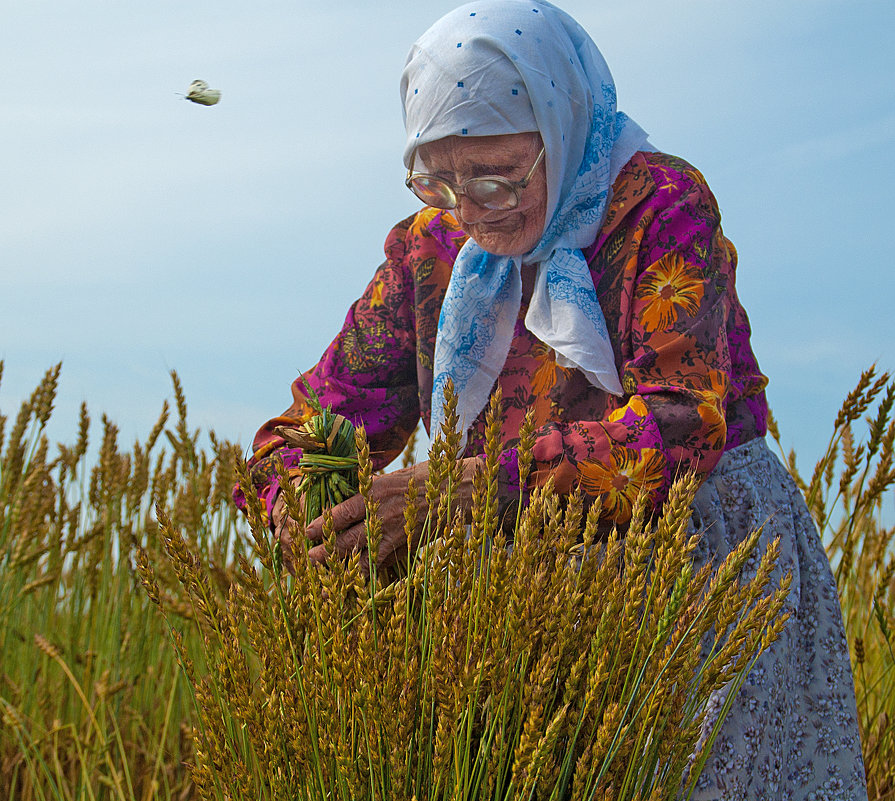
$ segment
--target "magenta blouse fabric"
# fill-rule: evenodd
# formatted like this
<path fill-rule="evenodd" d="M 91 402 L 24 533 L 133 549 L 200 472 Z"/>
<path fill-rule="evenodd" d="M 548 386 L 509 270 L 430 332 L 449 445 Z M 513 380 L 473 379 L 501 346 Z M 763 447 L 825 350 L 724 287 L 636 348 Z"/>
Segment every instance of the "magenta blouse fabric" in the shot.
<path fill-rule="evenodd" d="M 527 410 L 534 407 L 537 426 L 534 481 L 541 484 L 551 475 L 561 493 L 578 486 L 588 495 L 601 497 L 604 517 L 621 524 L 629 519 L 633 500 L 644 490 L 656 506 L 663 501 L 672 477 L 691 468 L 705 478 L 725 451 L 766 434 L 765 383 L 750 346 L 750 326 L 735 290 L 736 251 L 722 233 L 718 206 L 702 175 L 684 160 L 662 153 L 637 153 L 616 178 L 605 221 L 594 243 L 585 253 L 609 331 L 624 395 L 619 398 L 595 388 L 576 370 L 557 366 L 553 352 L 523 327 L 532 276 L 523 273 L 523 301 L 509 354 L 499 380 L 503 398 L 504 485 L 513 493 L 519 428 Z M 420 420 L 429 431 L 433 356 L 437 323 L 454 259 L 466 236 L 449 212 L 425 208 L 393 227 L 385 242 L 385 259 L 360 299 L 349 310 L 343 326 L 318 363 L 304 374 L 322 402 L 366 428 L 376 469 L 386 466 L 398 455 Z M 277 492 L 272 459 L 280 458 L 293 470 L 300 456 L 272 432 L 276 425 L 299 423 L 310 415 L 299 378 L 292 385 L 293 402 L 283 415 L 267 422 L 256 434 L 250 467 L 253 481 L 270 508 Z M 465 456 L 483 452 L 484 412 L 471 427 Z"/>

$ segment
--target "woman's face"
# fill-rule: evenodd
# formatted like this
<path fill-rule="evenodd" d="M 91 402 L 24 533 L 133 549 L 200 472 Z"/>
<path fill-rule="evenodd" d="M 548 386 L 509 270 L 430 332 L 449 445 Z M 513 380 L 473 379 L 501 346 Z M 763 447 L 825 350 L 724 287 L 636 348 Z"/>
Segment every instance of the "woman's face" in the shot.
<path fill-rule="evenodd" d="M 541 138 L 536 132 L 496 136 L 468 137 L 453 136 L 420 146 L 418 154 L 428 173 L 444 178 L 458 187 L 470 179 L 487 175 L 499 175 L 513 182 L 522 180 L 536 160 L 542 146 Z M 463 228 L 481 248 L 495 255 L 520 256 L 532 251 L 544 232 L 547 201 L 546 167 L 544 158 L 538 166 L 527 187 L 520 191 L 520 204 L 512 210 L 490 210 L 476 204 L 462 194 L 456 211 Z"/>

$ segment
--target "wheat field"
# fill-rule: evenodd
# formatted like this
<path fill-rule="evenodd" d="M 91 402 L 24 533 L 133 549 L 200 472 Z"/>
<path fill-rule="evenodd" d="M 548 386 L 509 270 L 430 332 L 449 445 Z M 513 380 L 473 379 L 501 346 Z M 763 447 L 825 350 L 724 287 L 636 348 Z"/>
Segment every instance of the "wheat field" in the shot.
<path fill-rule="evenodd" d="M 424 498 L 426 542 L 398 572 L 365 578 L 358 557 L 322 570 L 296 558 L 294 575 L 287 571 L 250 492 L 248 520 L 235 510 L 230 493 L 244 466 L 240 447 L 191 429 L 180 381 L 173 373 L 173 414 L 166 404 L 150 437 L 125 449 L 110 419 L 95 426 L 84 406 L 72 444 L 52 444 L 44 437 L 61 371 L 54 366 L 14 417 L 0 416 L 0 791 L 9 799 L 149 799 L 570 798 L 579 799 L 674 798 L 694 782 L 712 738 L 701 717 L 709 693 L 743 678 L 756 653 L 771 642 L 784 621 L 778 613 L 785 588 L 767 583 L 777 554 L 770 547 L 754 576 L 739 575 L 758 538 L 751 538 L 714 572 L 692 570 L 687 519 L 693 481 L 679 481 L 658 520 L 638 511 L 625 538 L 598 534 L 598 508 L 587 509 L 579 496 L 561 500 L 549 487 L 535 491 L 515 519 L 513 548 L 494 547 L 505 535 L 496 513 L 497 425 L 477 484 L 471 522 L 459 516 L 450 493 L 458 478 L 458 438 L 448 429 L 432 453 L 429 481 L 413 490 Z M 886 521 L 892 503 L 895 382 L 868 369 L 842 405 L 825 455 L 811 472 L 800 473 L 794 453 L 784 455 L 822 532 L 837 579 L 848 629 L 871 799 L 894 798 L 892 712 L 895 555 Z M 379 535 L 363 430 L 354 440 L 372 547 Z M 407 531 L 419 523 L 409 502 Z M 715 644 L 703 660 L 706 637 Z M 546 591 L 533 599 L 534 581 Z"/>

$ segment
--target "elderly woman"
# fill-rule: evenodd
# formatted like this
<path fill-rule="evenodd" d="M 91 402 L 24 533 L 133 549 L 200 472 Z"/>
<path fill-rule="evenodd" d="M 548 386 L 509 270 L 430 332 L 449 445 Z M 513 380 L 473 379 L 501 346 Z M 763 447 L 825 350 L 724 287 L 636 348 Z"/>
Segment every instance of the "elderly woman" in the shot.
<path fill-rule="evenodd" d="M 736 251 L 721 231 L 719 208 L 701 173 L 680 158 L 656 152 L 641 129 L 617 109 L 615 87 L 605 62 L 584 29 L 560 10 L 541 0 L 480 0 L 449 13 L 422 36 L 411 49 L 401 81 L 407 136 L 404 151 L 408 186 L 426 206 L 395 226 L 385 239 L 385 260 L 319 362 L 303 375 L 323 402 L 366 428 L 377 468 L 390 464 L 420 420 L 430 433 L 442 422 L 441 398 L 448 379 L 456 386 L 465 441 L 464 500 L 483 449 L 485 405 L 497 385 L 504 399 L 502 494 L 515 498 L 516 447 L 523 414 L 532 407 L 538 428 L 534 454 L 537 482 L 551 476 L 562 493 L 577 487 L 600 501 L 608 522 L 624 525 L 640 492 L 658 509 L 674 476 L 693 469 L 703 481 L 693 508 L 694 525 L 703 532 L 701 559 L 723 559 L 747 533 L 764 523 L 764 540 L 781 537 L 781 570 L 793 572 L 789 622 L 778 642 L 757 662 L 725 723 L 699 790 L 701 799 L 866 799 L 851 670 L 834 580 L 811 519 L 791 478 L 766 446 L 766 383 L 750 347 L 750 326 L 735 290 Z M 288 545 L 289 527 L 278 492 L 273 460 L 294 468 L 300 455 L 273 432 L 277 425 L 301 423 L 310 413 L 300 380 L 295 381 L 291 408 L 258 431 L 250 467 L 275 531 Z M 424 463 L 378 477 L 373 486 L 386 527 L 379 559 L 388 563 L 402 543 L 404 494 L 410 474 L 425 477 Z M 320 561 L 364 547 L 363 502 L 355 496 L 334 508 L 338 555 L 314 546 L 309 557 Z M 306 529 L 312 541 L 322 537 L 319 518 Z"/>

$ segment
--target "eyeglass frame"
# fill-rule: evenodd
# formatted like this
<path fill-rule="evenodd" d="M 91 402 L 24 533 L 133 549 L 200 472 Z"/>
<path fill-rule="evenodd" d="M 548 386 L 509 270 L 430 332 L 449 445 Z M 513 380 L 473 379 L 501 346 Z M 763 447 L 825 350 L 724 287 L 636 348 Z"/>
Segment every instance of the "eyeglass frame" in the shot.
<path fill-rule="evenodd" d="M 521 193 L 530 183 L 533 178 L 537 168 L 545 156 L 547 146 L 543 145 L 534 163 L 522 180 L 518 181 L 511 181 L 503 176 L 493 175 L 478 176 L 465 181 L 460 188 L 452 182 L 433 174 L 425 173 L 412 173 L 418 148 L 414 148 L 405 180 L 405 185 L 420 201 L 427 202 L 415 192 L 412 184 L 414 177 L 422 177 L 434 179 L 447 186 L 454 196 L 455 204 L 443 210 L 456 209 L 459 205 L 460 196 L 470 197 L 464 190 L 472 182 L 485 180 L 498 182 L 510 189 L 515 200 L 514 204 L 506 208 L 498 209 L 508 211 L 517 208 L 521 200 Z M 480 205 L 473 198 L 472 203 Z"/>

